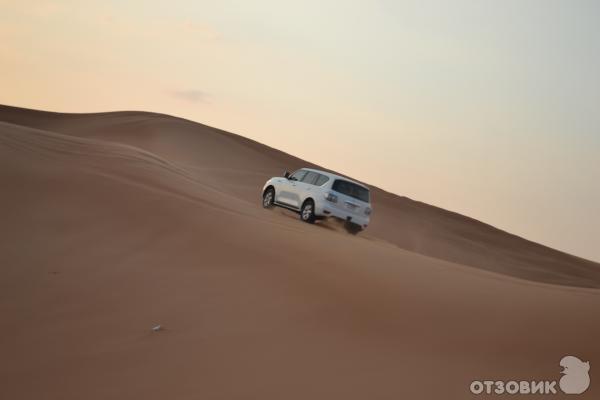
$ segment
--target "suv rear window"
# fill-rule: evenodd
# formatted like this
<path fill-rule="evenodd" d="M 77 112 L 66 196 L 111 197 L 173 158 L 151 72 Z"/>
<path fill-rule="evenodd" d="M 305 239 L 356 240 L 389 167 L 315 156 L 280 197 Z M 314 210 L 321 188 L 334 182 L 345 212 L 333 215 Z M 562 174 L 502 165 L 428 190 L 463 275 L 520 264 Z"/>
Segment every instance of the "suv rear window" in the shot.
<path fill-rule="evenodd" d="M 367 203 L 369 202 L 369 190 L 361 186 L 354 183 L 343 180 L 336 179 L 332 186 L 332 190 L 336 191 Z"/>

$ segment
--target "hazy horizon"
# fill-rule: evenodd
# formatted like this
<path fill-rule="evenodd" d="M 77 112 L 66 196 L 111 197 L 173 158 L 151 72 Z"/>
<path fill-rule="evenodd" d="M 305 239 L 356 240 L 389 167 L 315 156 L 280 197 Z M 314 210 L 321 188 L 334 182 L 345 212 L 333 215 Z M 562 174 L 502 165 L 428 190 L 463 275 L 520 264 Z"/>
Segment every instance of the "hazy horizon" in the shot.
<path fill-rule="evenodd" d="M 600 25 L 600 4 L 590 1 L 376 1 L 283 3 L 274 1 L 225 1 L 217 3 L 198 1 L 89 1 L 85 5 L 71 0 L 19 2 L 0 0 L 0 104 L 64 112 L 94 112 L 138 109 L 176 115 L 239 134 L 401 195 L 472 217 L 528 239 L 580 256 L 600 262 L 600 185 L 600 109 Z"/>

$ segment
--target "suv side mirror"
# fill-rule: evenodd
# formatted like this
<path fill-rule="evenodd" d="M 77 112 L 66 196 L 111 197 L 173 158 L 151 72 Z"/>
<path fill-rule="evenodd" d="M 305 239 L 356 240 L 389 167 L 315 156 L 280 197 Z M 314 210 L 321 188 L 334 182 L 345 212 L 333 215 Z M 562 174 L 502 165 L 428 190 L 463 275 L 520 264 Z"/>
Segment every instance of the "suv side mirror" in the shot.
<path fill-rule="evenodd" d="M 289 171 L 285 171 L 284 176 L 286 179 L 289 179 L 290 175 L 290 172 Z"/>

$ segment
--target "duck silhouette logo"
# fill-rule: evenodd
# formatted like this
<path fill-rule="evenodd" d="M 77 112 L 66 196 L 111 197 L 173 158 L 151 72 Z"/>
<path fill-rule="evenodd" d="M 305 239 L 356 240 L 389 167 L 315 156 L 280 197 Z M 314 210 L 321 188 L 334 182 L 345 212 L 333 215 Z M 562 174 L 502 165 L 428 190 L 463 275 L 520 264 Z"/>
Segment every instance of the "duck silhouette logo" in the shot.
<path fill-rule="evenodd" d="M 562 391 L 567 394 L 580 394 L 586 391 L 590 384 L 590 379 L 589 374 L 590 366 L 589 362 L 584 362 L 574 356 L 566 356 L 561 359 L 560 364 L 563 369 L 561 372 L 564 376 L 560 379 L 559 386 Z"/>

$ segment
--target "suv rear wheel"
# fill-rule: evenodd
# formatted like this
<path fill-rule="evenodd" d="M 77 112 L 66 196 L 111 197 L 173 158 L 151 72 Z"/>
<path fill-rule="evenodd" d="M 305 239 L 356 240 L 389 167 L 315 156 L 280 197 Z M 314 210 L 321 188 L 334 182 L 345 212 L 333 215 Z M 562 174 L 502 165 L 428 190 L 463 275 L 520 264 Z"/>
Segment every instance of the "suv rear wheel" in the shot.
<path fill-rule="evenodd" d="M 314 223 L 316 219 L 316 217 L 314 211 L 314 203 L 313 201 L 309 199 L 304 202 L 301 209 L 300 216 L 303 221 L 310 223 Z"/>
<path fill-rule="evenodd" d="M 346 221 L 345 224 L 345 228 L 349 234 L 355 235 L 362 231 L 362 227 L 359 225 L 349 221 Z"/>

